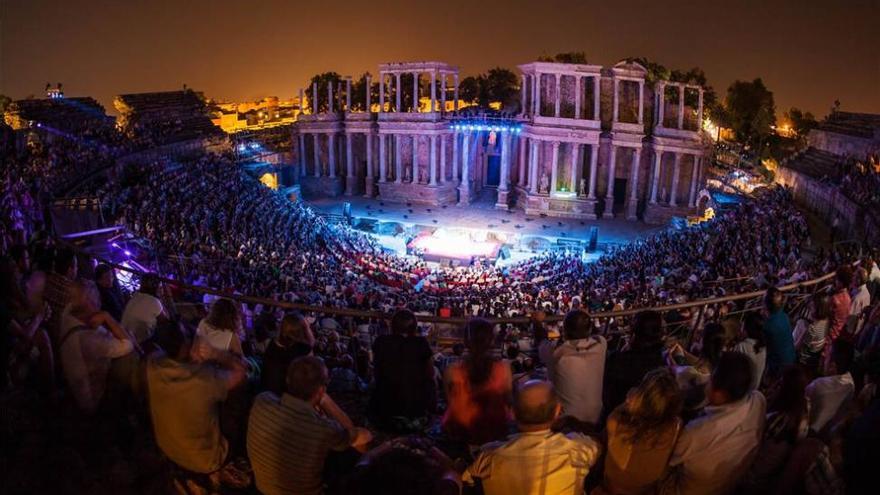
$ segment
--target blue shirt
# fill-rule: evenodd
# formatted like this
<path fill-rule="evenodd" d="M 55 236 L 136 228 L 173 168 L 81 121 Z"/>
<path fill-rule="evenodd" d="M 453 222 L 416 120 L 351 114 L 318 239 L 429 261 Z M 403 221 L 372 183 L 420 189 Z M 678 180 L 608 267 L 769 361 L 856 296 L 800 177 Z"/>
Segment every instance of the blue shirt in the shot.
<path fill-rule="evenodd" d="M 779 372 L 784 366 L 795 363 L 796 356 L 790 321 L 786 313 L 780 309 L 770 314 L 765 323 L 765 331 L 767 347 L 767 368 L 773 372 Z"/>

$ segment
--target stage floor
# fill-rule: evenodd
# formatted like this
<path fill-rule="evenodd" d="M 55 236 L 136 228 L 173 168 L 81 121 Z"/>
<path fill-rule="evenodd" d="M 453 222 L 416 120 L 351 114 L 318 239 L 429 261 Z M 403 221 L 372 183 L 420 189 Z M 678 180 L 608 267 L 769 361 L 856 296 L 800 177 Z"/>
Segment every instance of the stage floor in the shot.
<path fill-rule="evenodd" d="M 352 206 L 352 216 L 356 218 L 368 218 L 386 222 L 398 222 L 402 224 L 450 228 L 454 227 L 485 230 L 528 236 L 539 236 L 555 242 L 557 238 L 588 240 L 590 226 L 598 227 L 598 243 L 602 245 L 628 243 L 663 230 L 667 226 L 657 226 L 619 219 L 583 220 L 533 216 L 518 210 L 507 212 L 494 209 L 495 190 L 484 189 L 479 199 L 467 206 L 454 206 L 440 207 L 417 205 L 408 206 L 404 203 L 394 203 L 375 198 L 366 198 L 359 196 L 317 199 L 305 202 L 321 213 L 342 215 L 343 203 L 350 202 Z"/>

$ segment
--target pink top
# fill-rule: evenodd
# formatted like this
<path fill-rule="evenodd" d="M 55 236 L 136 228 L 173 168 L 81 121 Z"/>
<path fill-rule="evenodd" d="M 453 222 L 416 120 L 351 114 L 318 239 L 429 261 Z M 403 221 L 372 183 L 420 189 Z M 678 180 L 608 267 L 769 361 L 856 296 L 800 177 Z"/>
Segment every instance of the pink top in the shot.
<path fill-rule="evenodd" d="M 506 438 L 508 431 L 507 425 L 512 417 L 510 403 L 512 375 L 509 364 L 503 360 L 494 363 L 488 380 L 477 388 L 472 387 L 468 378 L 468 373 L 464 362 L 455 363 L 447 369 L 446 387 L 448 406 L 442 422 L 444 429 L 451 435 L 472 444 L 481 444 Z"/>

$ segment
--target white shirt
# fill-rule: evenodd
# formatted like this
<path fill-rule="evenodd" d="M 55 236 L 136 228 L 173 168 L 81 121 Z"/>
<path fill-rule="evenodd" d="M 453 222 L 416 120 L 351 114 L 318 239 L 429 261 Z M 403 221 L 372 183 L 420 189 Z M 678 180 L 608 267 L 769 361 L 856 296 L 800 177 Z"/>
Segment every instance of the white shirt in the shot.
<path fill-rule="evenodd" d="M 851 301 L 850 314 L 856 316 L 860 315 L 866 307 L 870 306 L 871 298 L 870 293 L 866 285 L 867 284 L 862 284 L 851 293 Z"/>
<path fill-rule="evenodd" d="M 734 346 L 734 351 L 741 353 L 748 357 L 752 365 L 752 369 L 753 375 L 750 390 L 757 390 L 758 386 L 761 382 L 765 368 L 767 355 L 766 350 L 766 346 L 762 346 L 759 352 L 755 352 L 755 339 L 747 338 Z"/>
<path fill-rule="evenodd" d="M 163 311 L 163 305 L 159 299 L 151 295 L 140 292 L 136 292 L 126 306 L 121 318 L 121 325 L 133 335 L 139 343 L 151 337 L 156 327 L 157 318 Z"/>
<path fill-rule="evenodd" d="M 577 433 L 564 434 L 544 430 L 513 435 L 507 441 L 486 444 L 474 462 L 462 475 L 464 483 L 473 484 L 474 479 L 481 479 L 485 495 L 579 495 L 583 493 L 584 480 L 590 469 L 596 462 L 601 450 L 600 445 L 590 437 Z"/>
<path fill-rule="evenodd" d="M 682 466 L 682 474 L 678 491 L 683 495 L 710 494 L 723 494 L 731 491 L 740 477 L 747 471 L 760 444 L 765 417 L 766 400 L 760 392 L 754 391 L 739 401 L 721 406 L 706 406 L 703 415 L 688 423 L 683 430 L 670 460 L 670 466 Z"/>
<path fill-rule="evenodd" d="M 815 379 L 805 388 L 805 395 L 810 401 L 810 428 L 817 432 L 821 431 L 836 414 L 842 405 L 852 398 L 855 389 L 852 376 L 848 372 L 841 375 L 832 375 Z"/>
<path fill-rule="evenodd" d="M 869 276 L 869 281 L 877 283 L 880 283 L 880 267 L 875 261 L 872 267 L 870 267 Z"/>
<path fill-rule="evenodd" d="M 598 424 L 603 406 L 602 392 L 607 343 L 602 336 L 594 336 L 587 339 L 567 341 L 557 347 L 554 342 L 546 341 L 541 343 L 539 350 L 539 357 L 547 366 L 549 375 L 562 405 L 563 414 L 572 416 L 581 421 Z"/>
<path fill-rule="evenodd" d="M 69 387 L 81 410 L 90 414 L 96 411 L 104 394 L 112 359 L 124 356 L 133 351 L 133 344 L 128 340 L 117 339 L 103 326 L 96 328 L 84 327 L 67 337 L 68 333 L 77 327 L 83 327 L 84 323 L 72 316 L 69 304 L 63 312 L 61 318 L 60 348 L 59 353 L 64 376 Z"/>

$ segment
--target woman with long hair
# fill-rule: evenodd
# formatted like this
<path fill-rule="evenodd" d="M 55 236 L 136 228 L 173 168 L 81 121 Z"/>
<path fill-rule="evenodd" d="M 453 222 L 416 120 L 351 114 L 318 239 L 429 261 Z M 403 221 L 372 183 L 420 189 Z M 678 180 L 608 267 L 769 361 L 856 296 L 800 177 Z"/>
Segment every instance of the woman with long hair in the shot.
<path fill-rule="evenodd" d="M 684 406 L 686 411 L 697 411 L 706 405 L 705 388 L 710 379 L 711 374 L 727 347 L 728 342 L 723 326 L 717 323 L 709 323 L 703 330 L 699 355 L 696 356 L 682 349 L 679 344 L 675 344 L 669 353 L 670 363 L 684 397 Z"/>
<path fill-rule="evenodd" d="M 625 401 L 612 412 L 607 421 L 608 449 L 605 463 L 603 487 L 597 493 L 626 494 L 652 493 L 665 474 L 668 462 L 682 425 L 680 415 L 683 405 L 683 398 L 673 373 L 664 367 L 647 373 L 638 386 L 630 390 Z"/>
<path fill-rule="evenodd" d="M 742 322 L 741 329 L 741 340 L 734 346 L 733 350 L 741 353 L 748 357 L 752 365 L 753 376 L 750 390 L 756 390 L 761 383 L 766 363 L 767 355 L 765 338 L 764 323 L 763 317 L 758 312 L 752 312 L 745 315 Z"/>
<path fill-rule="evenodd" d="M 219 352 L 230 352 L 239 356 L 243 354 L 239 334 L 242 330 L 242 323 L 241 314 L 236 303 L 229 298 L 220 298 L 213 303 L 207 316 L 200 321 L 196 331 L 196 340 L 193 347 L 194 357 L 201 360 L 209 360 Z"/>
<path fill-rule="evenodd" d="M 512 376 L 509 364 L 490 355 L 493 341 L 493 325 L 485 319 L 474 318 L 468 322 L 465 329 L 465 343 L 468 351 L 463 360 L 452 365 L 446 370 L 444 381 L 448 405 L 443 421 L 443 428 L 453 437 L 472 445 L 503 439 L 508 434 L 508 421 L 511 417 L 512 389 Z"/>

